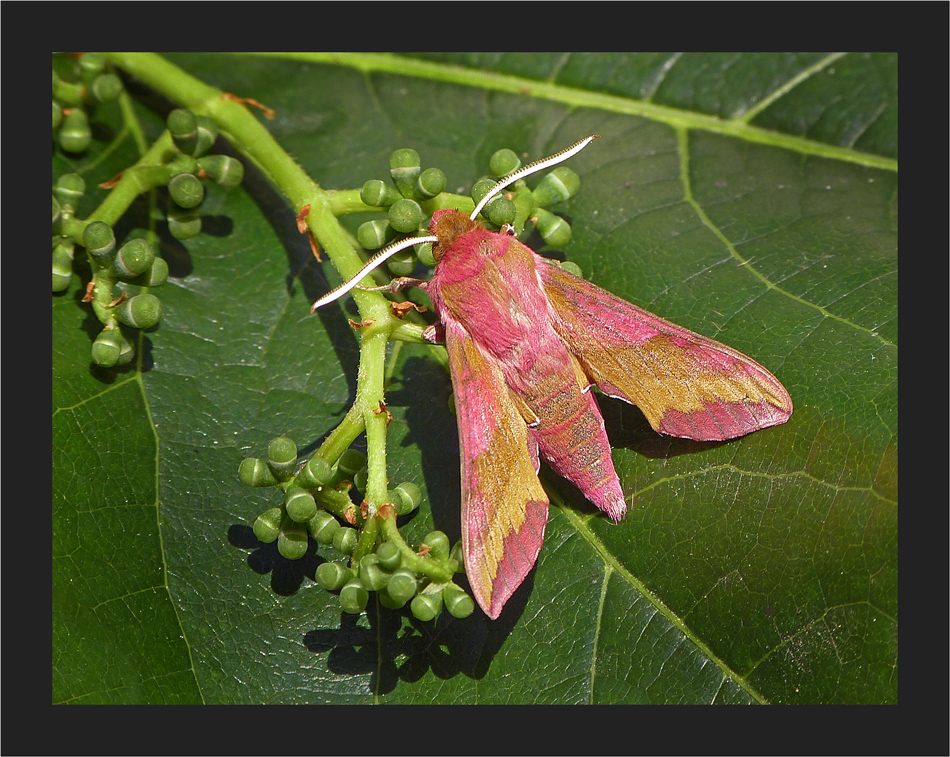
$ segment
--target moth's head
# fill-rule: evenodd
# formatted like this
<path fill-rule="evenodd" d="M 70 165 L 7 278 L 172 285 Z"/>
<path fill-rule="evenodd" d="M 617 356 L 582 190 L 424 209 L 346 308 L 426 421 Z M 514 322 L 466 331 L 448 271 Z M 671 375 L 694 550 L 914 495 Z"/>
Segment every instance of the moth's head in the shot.
<path fill-rule="evenodd" d="M 436 262 L 440 261 L 448 248 L 455 244 L 460 237 L 467 233 L 482 228 L 480 224 L 459 212 L 451 209 L 441 209 L 434 212 L 429 228 L 430 232 L 438 238 L 438 242 L 433 246 L 432 253 Z"/>

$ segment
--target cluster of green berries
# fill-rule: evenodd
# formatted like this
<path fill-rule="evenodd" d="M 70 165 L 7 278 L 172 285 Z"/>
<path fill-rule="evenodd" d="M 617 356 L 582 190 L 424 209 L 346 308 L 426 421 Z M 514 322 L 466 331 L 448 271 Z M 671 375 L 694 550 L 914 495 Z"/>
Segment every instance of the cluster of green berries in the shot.
<path fill-rule="evenodd" d="M 217 154 L 205 155 L 218 137 L 218 129 L 213 120 L 205 116 L 197 115 L 186 109 L 175 109 L 168 114 L 166 124 L 179 154 L 164 166 L 169 174 L 166 181 L 169 193 L 167 220 L 170 234 L 181 241 L 196 236 L 201 230 L 201 220 L 198 209 L 205 196 L 203 179 L 207 178 L 225 188 L 231 189 L 239 185 L 243 179 L 244 171 L 243 164 L 233 157 Z"/>
<path fill-rule="evenodd" d="M 364 519 L 349 495 L 350 488 L 365 491 L 367 472 L 365 454 L 348 448 L 334 465 L 316 455 L 298 467 L 296 443 L 287 437 L 277 437 L 269 442 L 266 459 L 246 458 L 239 466 L 239 481 L 252 487 L 275 486 L 282 492 L 282 503 L 259 514 L 253 524 L 253 533 L 263 544 L 277 542 L 278 552 L 288 559 L 301 559 L 307 552 L 311 536 L 318 545 L 336 551 L 337 557 L 321 564 L 316 571 L 316 582 L 326 590 L 339 593 L 340 606 L 347 613 L 360 614 L 366 609 L 370 592 L 376 592 L 381 605 L 397 610 L 408 604 L 413 615 L 424 622 L 436 618 L 444 607 L 455 617 L 467 617 L 474 609 L 474 602 L 464 590 L 453 582 L 434 582 L 420 568 L 419 560 L 427 560 L 460 566 L 460 544 L 451 549 L 448 538 L 442 531 L 433 531 L 425 537 L 419 551 L 406 558 L 406 545 L 383 540 L 356 560 L 360 537 L 359 525 Z M 421 490 L 411 482 L 403 482 L 387 492 L 397 516 L 408 515 L 421 503 Z"/>
<path fill-rule="evenodd" d="M 122 82 L 115 74 L 106 70 L 106 61 L 98 53 L 85 53 L 78 57 L 60 55 L 52 75 L 52 113 L 54 137 L 63 150 L 70 153 L 82 153 L 91 145 L 92 138 L 88 111 L 98 104 L 116 100 L 123 90 Z"/>
<path fill-rule="evenodd" d="M 426 227 L 437 203 L 430 202 L 444 191 L 447 181 L 444 173 L 438 168 L 422 169 L 419 154 L 411 148 L 401 148 L 390 155 L 390 174 L 393 186 L 379 179 L 366 181 L 361 190 L 361 200 L 368 206 L 387 209 L 387 218 L 363 223 L 357 231 L 357 238 L 363 249 L 376 250 L 404 235 L 415 234 Z M 580 186 L 580 179 L 576 173 L 566 166 L 558 166 L 543 177 L 535 189 L 529 189 L 523 180 L 517 181 L 493 198 L 480 212 L 489 228 L 499 229 L 506 225 L 513 227 L 517 235 L 521 235 L 527 222 L 531 222 L 547 244 L 557 247 L 565 245 L 570 239 L 571 231 L 568 223 L 545 208 L 575 196 Z M 492 155 L 489 165 L 493 177 L 483 177 L 473 185 L 471 196 L 476 205 L 497 185 L 498 180 L 521 168 L 520 159 L 511 149 L 502 149 Z M 436 265 L 431 253 L 431 244 L 424 244 L 396 254 L 386 263 L 392 275 L 403 276 L 411 274 L 418 260 L 430 268 Z"/>

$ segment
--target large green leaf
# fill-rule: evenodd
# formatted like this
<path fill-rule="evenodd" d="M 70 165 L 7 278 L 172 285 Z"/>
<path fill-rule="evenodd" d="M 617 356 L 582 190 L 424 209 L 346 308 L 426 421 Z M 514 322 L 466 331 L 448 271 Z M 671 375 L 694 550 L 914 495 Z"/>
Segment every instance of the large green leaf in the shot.
<path fill-rule="evenodd" d="M 565 482 L 546 478 L 555 501 L 537 569 L 494 624 L 480 614 L 427 626 L 382 609 L 356 619 L 313 582 L 317 553 L 292 564 L 255 540 L 248 526 L 276 495 L 239 486 L 236 465 L 284 432 L 312 450 L 343 416 L 355 392 L 358 349 L 349 302 L 309 317 L 309 302 L 340 279 L 328 263 L 315 267 L 288 205 L 253 169 L 238 191 L 211 191 L 202 208 L 208 234 L 163 248 L 174 277 L 159 291 L 166 310 L 159 329 L 148 333 L 143 370 L 99 371 L 88 367 L 95 320 L 79 302 L 84 282 L 53 298 L 53 701 L 60 702 L 670 703 L 674 702 L 887 703 L 897 702 L 897 63 L 895 55 L 489 55 L 428 56 L 173 56 L 171 60 L 210 85 L 260 101 L 277 112 L 268 130 L 323 188 L 351 189 L 386 174 L 391 150 L 408 145 L 447 173 L 451 188 L 471 186 L 500 146 L 541 158 L 592 132 L 603 136 L 570 162 L 583 179 L 582 193 L 565 206 L 575 235 L 563 251 L 592 281 L 631 301 L 745 352 L 772 370 L 788 388 L 796 407 L 788 424 L 722 445 L 659 438 L 635 408 L 602 400 L 620 479 L 635 504 L 621 525 L 611 525 Z M 417 539 L 434 525 L 458 536 L 458 454 L 448 375 L 427 347 L 400 345 L 389 390 L 389 479 L 419 482 L 430 503 L 408 528 Z M 98 139 L 81 162 L 54 156 L 54 175 L 79 168 L 93 187 L 138 158 L 115 108 L 99 111 Z M 155 138 L 166 107 L 137 90 L 139 118 Z M 86 212 L 106 194 L 90 189 Z"/>

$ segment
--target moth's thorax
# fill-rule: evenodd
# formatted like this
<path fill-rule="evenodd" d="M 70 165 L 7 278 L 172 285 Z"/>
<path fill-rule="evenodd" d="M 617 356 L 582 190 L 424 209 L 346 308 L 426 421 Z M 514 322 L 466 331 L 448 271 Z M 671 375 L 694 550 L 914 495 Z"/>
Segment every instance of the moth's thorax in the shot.
<path fill-rule="evenodd" d="M 459 212 L 449 209 L 443 209 L 434 212 L 430 225 L 430 233 L 438 237 L 438 242 L 433 249 L 433 256 L 437 263 L 444 257 L 447 251 L 455 245 L 465 235 L 475 231 L 484 231 L 482 225 Z"/>

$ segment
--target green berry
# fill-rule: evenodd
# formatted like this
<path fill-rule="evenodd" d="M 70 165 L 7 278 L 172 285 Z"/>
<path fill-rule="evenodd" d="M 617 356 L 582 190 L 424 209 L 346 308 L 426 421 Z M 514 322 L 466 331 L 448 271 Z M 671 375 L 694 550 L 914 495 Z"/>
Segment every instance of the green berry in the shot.
<path fill-rule="evenodd" d="M 348 448 L 343 452 L 338 461 L 337 466 L 338 472 L 346 479 L 351 480 L 356 472 L 366 467 L 366 458 L 365 454 L 358 450 L 353 448 Z"/>
<path fill-rule="evenodd" d="M 209 179 L 223 187 L 230 189 L 237 187 L 243 179 L 244 175 L 243 163 L 235 158 L 223 155 L 209 155 L 198 159 L 198 165 Z"/>
<path fill-rule="evenodd" d="M 130 280 L 131 284 L 144 287 L 155 287 L 160 286 L 166 282 L 168 277 L 169 271 L 167 263 L 163 258 L 155 257 L 152 262 L 152 264 L 146 272 Z"/>
<path fill-rule="evenodd" d="M 432 244 L 428 242 L 420 245 L 415 245 L 413 248 L 419 261 L 428 268 L 433 268 L 435 265 L 435 260 L 432 251 Z"/>
<path fill-rule="evenodd" d="M 246 486 L 254 487 L 273 486 L 277 485 L 278 481 L 264 460 L 257 458 L 246 458 L 241 463 L 239 467 L 238 476 L 241 483 Z"/>
<path fill-rule="evenodd" d="M 471 196 L 474 202 L 477 204 L 496 187 L 498 182 L 488 178 L 478 179 L 472 187 Z"/>
<path fill-rule="evenodd" d="M 358 535 L 356 529 L 347 527 L 342 527 L 334 533 L 332 540 L 332 544 L 335 549 L 342 554 L 347 555 L 352 554 L 356 547 L 358 540 Z"/>
<path fill-rule="evenodd" d="M 532 193 L 538 206 L 546 207 L 564 201 L 577 194 L 580 187 L 580 178 L 575 172 L 566 166 L 561 165 L 555 168 L 542 179 Z"/>
<path fill-rule="evenodd" d="M 386 586 L 390 576 L 380 567 L 378 556 L 374 554 L 364 556 L 359 564 L 359 573 L 360 581 L 364 587 L 371 591 L 378 591 Z"/>
<path fill-rule="evenodd" d="M 470 616 L 474 610 L 474 602 L 470 596 L 460 587 L 453 583 L 448 585 L 443 588 L 442 596 L 444 604 L 448 612 L 454 617 L 461 619 Z"/>
<path fill-rule="evenodd" d="M 438 168 L 429 168 L 422 172 L 417 181 L 416 187 L 416 191 L 419 196 L 425 199 L 434 197 L 444 191 L 447 184 L 447 179 L 444 173 Z"/>
<path fill-rule="evenodd" d="M 206 153 L 213 145 L 218 135 L 218 128 L 216 123 L 210 118 L 206 116 L 197 116 L 196 143 L 192 152 L 193 157 L 198 158 Z"/>
<path fill-rule="evenodd" d="M 115 250 L 115 237 L 112 227 L 101 221 L 93 221 L 85 227 L 83 235 L 83 244 L 92 257 L 96 260 L 99 265 L 105 266 L 110 264 Z"/>
<path fill-rule="evenodd" d="M 353 484 L 355 488 L 361 492 L 365 492 L 368 481 L 368 470 L 365 467 L 354 474 L 353 479 Z"/>
<path fill-rule="evenodd" d="M 579 265 L 571 261 L 564 261 L 560 263 L 560 267 L 564 270 L 578 277 L 582 278 L 583 276 L 582 270 Z"/>
<path fill-rule="evenodd" d="M 65 290 L 68 286 L 72 277 L 72 265 L 73 259 L 72 252 L 73 248 L 72 244 L 63 243 L 59 243 L 52 249 L 52 291 L 56 292 Z"/>
<path fill-rule="evenodd" d="M 334 516 L 327 512 L 319 509 L 314 516 L 307 522 L 308 529 L 318 543 L 327 546 L 333 544 L 334 538 L 337 532 L 343 528 Z"/>
<path fill-rule="evenodd" d="M 92 346 L 92 359 L 95 364 L 107 368 L 117 365 L 122 351 L 122 343 L 121 334 L 118 329 L 104 329 L 97 337 Z"/>
<path fill-rule="evenodd" d="M 407 234 L 416 231 L 422 223 L 424 216 L 421 208 L 418 203 L 411 199 L 400 199 L 390 207 L 388 215 L 390 225 L 399 233 Z"/>
<path fill-rule="evenodd" d="M 97 53 L 85 53 L 79 59 L 79 66 L 80 76 L 83 82 L 87 85 L 94 81 L 105 69 L 106 62 L 102 55 Z"/>
<path fill-rule="evenodd" d="M 410 607 L 412 614 L 418 619 L 425 622 L 431 621 L 437 617 L 442 608 L 442 597 L 441 592 L 433 594 L 417 594 L 412 600 Z"/>
<path fill-rule="evenodd" d="M 58 178 L 53 188 L 53 193 L 63 208 L 74 210 L 78 205 L 85 191 L 85 181 L 79 174 L 73 173 L 67 173 Z"/>
<path fill-rule="evenodd" d="M 332 469 L 327 460 L 319 456 L 315 456 L 309 460 L 297 475 L 295 482 L 300 486 L 305 488 L 314 489 L 327 484 L 332 480 Z"/>
<path fill-rule="evenodd" d="M 353 570 L 339 563 L 333 562 L 325 562 L 318 566 L 315 576 L 319 586 L 328 591 L 337 591 L 355 578 L 355 574 Z"/>
<path fill-rule="evenodd" d="M 92 137 L 87 114 L 79 108 L 75 108 L 66 115 L 59 131 L 59 142 L 62 149 L 68 152 L 77 153 L 85 151 L 91 143 Z"/>
<path fill-rule="evenodd" d="M 120 278 L 131 278 L 142 274 L 151 268 L 155 258 L 154 248 L 146 239 L 137 238 L 128 241 L 121 247 L 112 263 L 113 272 Z"/>
<path fill-rule="evenodd" d="M 394 276 L 409 276 L 416 268 L 417 260 L 411 248 L 398 252 L 387 260 L 387 267 Z"/>
<path fill-rule="evenodd" d="M 197 207 L 204 198 L 204 187 L 200 179 L 189 173 L 182 173 L 172 178 L 169 184 L 169 193 L 176 204 L 184 209 L 191 209 Z"/>
<path fill-rule="evenodd" d="M 498 196 L 489 202 L 485 209 L 482 212 L 489 220 L 494 225 L 500 227 L 506 224 L 510 224 L 514 222 L 517 210 L 513 201 L 503 196 Z"/>
<path fill-rule="evenodd" d="M 286 512 L 291 519 L 299 523 L 306 523 L 317 513 L 317 507 L 314 498 L 310 493 L 299 487 L 291 486 L 286 493 L 285 504 Z"/>
<path fill-rule="evenodd" d="M 284 436 L 273 439 L 269 442 L 267 452 L 267 460 L 269 465 L 277 478 L 284 481 L 291 476 L 296 463 L 297 455 L 297 445 L 293 440 Z"/>
<path fill-rule="evenodd" d="M 147 293 L 131 297 L 120 304 L 116 310 L 116 317 L 124 324 L 135 328 L 146 329 L 150 328 L 157 324 L 161 317 L 161 301 L 154 295 Z"/>
<path fill-rule="evenodd" d="M 308 543 L 308 537 L 305 527 L 286 516 L 282 522 L 277 542 L 279 553 L 286 558 L 293 560 L 302 558 L 307 553 Z"/>
<path fill-rule="evenodd" d="M 571 237 L 571 229 L 569 224 L 561 218 L 540 207 L 534 209 L 537 220 L 536 226 L 539 232 L 546 243 L 551 246 L 556 247 L 560 247 L 566 245 L 569 241 Z"/>
<path fill-rule="evenodd" d="M 197 143 L 197 135 L 198 121 L 194 113 L 185 109 L 173 109 L 166 118 L 167 127 L 177 148 L 183 153 L 190 155 L 194 150 Z"/>
<path fill-rule="evenodd" d="M 409 514 L 417 508 L 421 502 L 422 498 L 422 493 L 420 488 L 412 482 L 407 481 L 399 484 L 390 492 L 390 498 L 396 510 L 398 516 L 403 516 Z"/>
<path fill-rule="evenodd" d="M 521 161 L 515 152 L 509 149 L 505 148 L 495 152 L 491 157 L 489 163 L 490 170 L 494 176 L 501 178 L 517 170 L 521 165 Z"/>
<path fill-rule="evenodd" d="M 397 545 L 391 542 L 383 542 L 377 549 L 376 554 L 380 566 L 388 572 L 392 572 L 399 568 L 402 557 L 401 552 Z"/>
<path fill-rule="evenodd" d="M 446 534 L 440 530 L 435 530 L 426 535 L 423 541 L 423 546 L 428 546 L 429 550 L 428 555 L 436 559 L 444 559 L 448 557 L 450 550 L 450 543 Z"/>
<path fill-rule="evenodd" d="M 395 238 L 395 233 L 387 220 L 378 220 L 368 221 L 360 225 L 357 230 L 357 240 L 362 247 L 367 250 L 376 250 L 382 248 L 390 241 Z"/>
<path fill-rule="evenodd" d="M 120 333 L 120 351 L 116 366 L 122 366 L 128 364 L 134 359 L 135 355 L 134 347 L 121 331 L 117 329 Z"/>
<path fill-rule="evenodd" d="M 390 597 L 394 600 L 401 603 L 401 606 L 414 597 L 418 588 L 418 581 L 414 573 L 407 569 L 398 569 L 390 577 L 387 585 L 386 590 Z"/>
<path fill-rule="evenodd" d="M 89 91 L 94 99 L 100 103 L 109 102 L 118 98 L 123 89 L 121 81 L 115 74 L 107 73 L 96 78 L 89 87 Z"/>
<path fill-rule="evenodd" d="M 62 107 L 56 100 L 52 100 L 52 126 L 53 130 L 57 129 L 62 122 L 63 118 Z"/>
<path fill-rule="evenodd" d="M 388 592 L 388 588 L 377 590 L 377 597 L 379 602 L 382 606 L 392 610 L 399 610 L 405 605 L 405 601 L 400 601 L 392 597 Z"/>
<path fill-rule="evenodd" d="M 361 190 L 360 196 L 363 203 L 372 207 L 389 207 L 399 200 L 401 196 L 395 188 L 378 179 L 373 179 L 365 182 Z"/>
<path fill-rule="evenodd" d="M 390 157 L 390 174 L 397 189 L 403 197 L 410 197 L 421 173 L 420 157 L 416 151 L 410 148 L 403 148 L 393 152 Z"/>
<path fill-rule="evenodd" d="M 169 202 L 167 214 L 168 225 L 169 231 L 174 238 L 183 241 L 189 239 L 197 235 L 201 230 L 201 218 L 197 211 L 193 209 L 187 210 L 179 206 L 173 202 Z"/>
<path fill-rule="evenodd" d="M 358 579 L 352 579 L 343 586 L 340 591 L 340 604 L 342 609 L 346 612 L 352 614 L 359 614 L 364 611 L 368 602 L 368 592 L 361 584 Z"/>
<path fill-rule="evenodd" d="M 253 531 L 258 540 L 266 544 L 272 543 L 278 539 L 283 515 L 281 508 L 274 507 L 257 516 L 253 525 Z"/>

